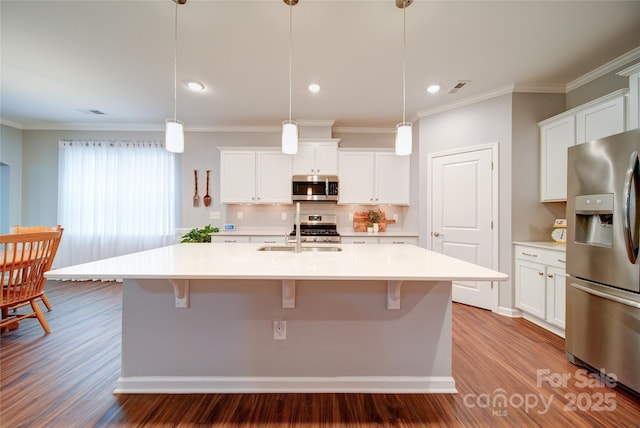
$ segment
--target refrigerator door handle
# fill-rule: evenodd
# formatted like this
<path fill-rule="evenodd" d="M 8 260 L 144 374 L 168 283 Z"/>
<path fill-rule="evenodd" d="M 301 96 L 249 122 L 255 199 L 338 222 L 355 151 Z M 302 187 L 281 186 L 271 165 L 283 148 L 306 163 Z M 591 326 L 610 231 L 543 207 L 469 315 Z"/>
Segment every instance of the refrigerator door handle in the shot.
<path fill-rule="evenodd" d="M 640 303 L 618 296 L 592 289 L 576 283 L 570 281 L 570 286 L 577 289 L 590 294 L 609 300 L 625 305 L 630 306 L 636 308 L 640 308 Z"/>
<path fill-rule="evenodd" d="M 632 151 L 624 182 L 624 203 L 623 207 L 624 211 L 624 224 L 623 222 L 625 243 L 627 253 L 629 261 L 633 264 L 636 263 L 638 256 L 638 247 L 635 245 L 633 237 L 635 229 L 638 225 L 637 224 L 631 225 L 631 208 L 630 206 L 634 182 L 638 177 L 637 166 L 638 168 L 638 155 L 637 151 Z"/>

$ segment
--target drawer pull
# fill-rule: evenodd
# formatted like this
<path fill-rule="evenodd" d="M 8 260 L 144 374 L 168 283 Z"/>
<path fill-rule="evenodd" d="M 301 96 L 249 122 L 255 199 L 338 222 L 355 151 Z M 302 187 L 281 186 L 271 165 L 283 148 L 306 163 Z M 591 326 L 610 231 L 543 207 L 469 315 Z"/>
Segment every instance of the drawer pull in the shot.
<path fill-rule="evenodd" d="M 394 241 L 391 243 L 396 244 L 405 244 L 405 242 L 403 241 Z"/>
<path fill-rule="evenodd" d="M 225 243 L 236 243 L 236 240 L 224 240 Z"/>
<path fill-rule="evenodd" d="M 534 257 L 538 257 L 538 255 L 536 254 L 532 254 L 523 252 L 520 254 L 527 256 Z"/>
<path fill-rule="evenodd" d="M 365 241 L 353 241 L 354 244 L 365 244 Z"/>
<path fill-rule="evenodd" d="M 562 263 L 566 263 L 566 261 L 565 260 L 557 259 L 558 262 Z"/>

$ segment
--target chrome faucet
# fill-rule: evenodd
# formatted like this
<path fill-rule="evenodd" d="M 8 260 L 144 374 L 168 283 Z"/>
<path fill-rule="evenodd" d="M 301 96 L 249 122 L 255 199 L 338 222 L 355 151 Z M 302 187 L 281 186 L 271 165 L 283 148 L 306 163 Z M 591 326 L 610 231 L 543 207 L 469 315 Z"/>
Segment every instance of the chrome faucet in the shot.
<path fill-rule="evenodd" d="M 296 204 L 295 232 L 295 252 L 300 254 L 301 250 L 301 245 L 300 224 L 300 204 L 298 201 Z"/>

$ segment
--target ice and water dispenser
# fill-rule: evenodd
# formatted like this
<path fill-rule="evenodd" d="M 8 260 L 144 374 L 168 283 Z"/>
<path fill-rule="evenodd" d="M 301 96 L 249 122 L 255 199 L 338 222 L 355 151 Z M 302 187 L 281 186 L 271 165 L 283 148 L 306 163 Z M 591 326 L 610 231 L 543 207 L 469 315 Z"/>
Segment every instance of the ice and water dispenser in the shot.
<path fill-rule="evenodd" d="M 580 195 L 575 197 L 575 242 L 585 244 L 599 246 L 612 247 L 613 241 L 613 226 L 614 194 L 596 194 L 592 195 Z"/>

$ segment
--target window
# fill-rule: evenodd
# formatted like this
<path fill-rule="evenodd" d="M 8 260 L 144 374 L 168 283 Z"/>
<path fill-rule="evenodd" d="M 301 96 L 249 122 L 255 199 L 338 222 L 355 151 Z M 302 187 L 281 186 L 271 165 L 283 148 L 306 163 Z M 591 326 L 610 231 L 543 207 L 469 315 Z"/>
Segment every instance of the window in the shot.
<path fill-rule="evenodd" d="M 176 183 L 175 154 L 167 152 L 161 142 L 137 141 L 84 141 L 60 141 L 59 146 L 58 222 L 65 229 L 56 261 L 59 267 L 92 261 L 175 243 Z"/>

